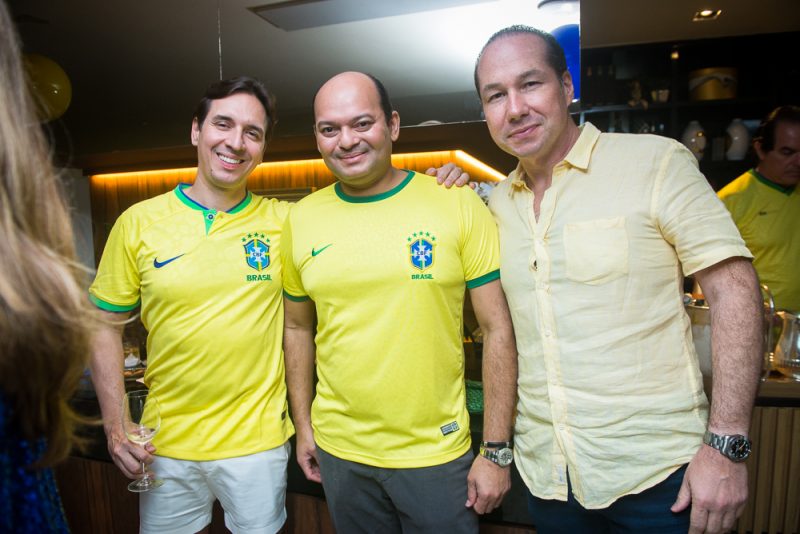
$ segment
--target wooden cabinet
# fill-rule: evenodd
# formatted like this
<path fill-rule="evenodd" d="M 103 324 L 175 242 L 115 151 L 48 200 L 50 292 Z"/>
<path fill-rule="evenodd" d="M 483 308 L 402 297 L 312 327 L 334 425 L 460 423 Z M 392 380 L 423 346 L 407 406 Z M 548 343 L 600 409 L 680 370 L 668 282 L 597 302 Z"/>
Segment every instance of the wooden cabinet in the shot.
<path fill-rule="evenodd" d="M 107 462 L 90 460 L 77 457 L 71 457 L 55 469 L 59 490 L 66 515 L 73 534 L 137 534 L 139 525 L 138 495 L 127 490 L 128 479 L 122 475 L 114 464 Z"/>
<path fill-rule="evenodd" d="M 753 455 L 748 462 L 749 490 L 749 501 L 737 525 L 737 532 L 742 533 L 797 534 L 800 530 L 800 407 L 757 406 L 754 411 L 750 433 L 754 443 Z"/>

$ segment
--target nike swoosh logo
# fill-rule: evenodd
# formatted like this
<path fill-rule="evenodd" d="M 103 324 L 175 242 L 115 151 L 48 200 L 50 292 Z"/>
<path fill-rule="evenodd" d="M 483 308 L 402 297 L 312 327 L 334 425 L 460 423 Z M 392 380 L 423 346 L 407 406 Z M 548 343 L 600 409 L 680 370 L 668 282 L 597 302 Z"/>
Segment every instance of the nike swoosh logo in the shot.
<path fill-rule="evenodd" d="M 166 260 L 162 262 L 158 262 L 157 258 L 154 258 L 153 264 L 156 269 L 159 269 L 183 256 L 185 253 L 179 255 Z"/>
<path fill-rule="evenodd" d="M 333 245 L 331 244 L 329 244 L 317 250 L 312 247 L 312 257 L 316 257 L 318 255 L 326 249 L 331 246 Z"/>

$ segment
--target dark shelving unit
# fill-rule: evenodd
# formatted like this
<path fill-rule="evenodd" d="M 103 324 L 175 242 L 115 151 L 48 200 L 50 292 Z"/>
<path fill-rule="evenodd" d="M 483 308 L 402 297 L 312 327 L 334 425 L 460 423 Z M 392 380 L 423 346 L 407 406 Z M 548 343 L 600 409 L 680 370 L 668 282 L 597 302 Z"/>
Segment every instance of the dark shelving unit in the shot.
<path fill-rule="evenodd" d="M 753 162 L 751 156 L 739 162 L 725 160 L 726 128 L 734 118 L 742 118 L 752 130 L 769 111 L 779 105 L 800 103 L 800 65 L 792 55 L 800 39 L 800 31 L 739 37 L 589 49 L 582 50 L 582 101 L 573 105 L 572 113 L 578 123 L 589 121 L 605 132 L 652 133 L 679 139 L 690 120 L 699 120 L 709 140 L 700 167 L 715 189 L 720 188 L 749 168 Z M 694 100 L 690 98 L 689 81 L 691 71 L 710 67 L 732 67 L 737 69 L 737 89 L 735 98 L 712 100 Z M 631 105 L 633 84 L 638 83 L 646 104 Z M 669 89 L 669 99 L 665 102 L 653 102 L 651 90 Z"/>

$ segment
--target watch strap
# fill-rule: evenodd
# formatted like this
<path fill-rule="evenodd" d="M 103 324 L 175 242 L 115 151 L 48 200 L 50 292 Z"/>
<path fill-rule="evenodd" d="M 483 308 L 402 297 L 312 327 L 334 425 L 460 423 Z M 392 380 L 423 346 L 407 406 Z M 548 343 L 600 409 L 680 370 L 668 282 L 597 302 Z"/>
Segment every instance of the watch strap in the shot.
<path fill-rule="evenodd" d="M 483 441 L 481 443 L 481 447 L 494 449 L 497 448 L 513 448 L 513 442 L 509 441 Z"/>
<path fill-rule="evenodd" d="M 739 434 L 729 435 L 718 435 L 706 429 L 703 439 L 703 443 L 719 451 L 722 455 L 735 462 L 741 462 L 745 460 L 749 457 L 751 450 L 751 441 L 745 436 Z"/>
<path fill-rule="evenodd" d="M 482 443 L 479 449 L 479 454 L 485 458 L 501 467 L 508 467 L 513 461 L 513 452 L 510 447 L 492 448 L 488 448 Z"/>

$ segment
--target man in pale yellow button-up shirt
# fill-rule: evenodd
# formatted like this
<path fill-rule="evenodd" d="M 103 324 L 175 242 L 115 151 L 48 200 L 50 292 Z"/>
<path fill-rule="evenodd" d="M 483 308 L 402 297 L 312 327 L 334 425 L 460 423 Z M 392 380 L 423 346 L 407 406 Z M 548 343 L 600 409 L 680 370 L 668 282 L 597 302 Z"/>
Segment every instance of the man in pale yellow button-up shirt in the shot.
<path fill-rule="evenodd" d="M 531 511 L 538 533 L 608 531 L 715 532 L 731 528 L 747 498 L 747 473 L 742 460 L 761 360 L 761 301 L 750 255 L 729 215 L 698 170 L 695 158 L 678 142 L 657 136 L 602 134 L 589 123 L 578 129 L 566 109 L 573 98 L 572 81 L 559 45 L 552 37 L 527 27 L 512 27 L 492 36 L 477 61 L 475 79 L 491 136 L 502 149 L 520 159 L 517 169 L 494 191 L 489 204 L 500 227 L 502 283 L 511 309 L 519 354 L 519 399 L 515 435 L 515 461 L 531 494 Z M 693 274 L 701 282 L 712 310 L 714 394 L 710 414 L 682 300 L 682 276 Z M 741 435 L 732 454 L 728 441 L 715 449 L 703 443 L 706 430 L 721 436 Z"/>

